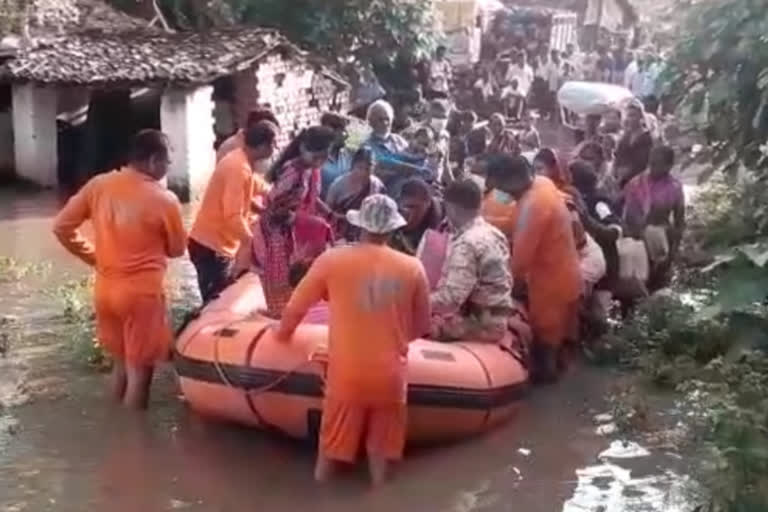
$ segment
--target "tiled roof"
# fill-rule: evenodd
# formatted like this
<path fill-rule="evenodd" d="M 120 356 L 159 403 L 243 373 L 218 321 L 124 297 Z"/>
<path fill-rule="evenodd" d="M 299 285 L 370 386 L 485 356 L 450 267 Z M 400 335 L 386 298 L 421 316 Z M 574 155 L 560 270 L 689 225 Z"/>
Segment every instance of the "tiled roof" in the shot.
<path fill-rule="evenodd" d="M 216 79 L 251 67 L 257 60 L 274 51 L 281 51 L 304 58 L 302 52 L 276 31 L 267 29 L 240 29 L 196 33 L 184 32 L 174 33 L 135 31 L 110 34 L 90 31 L 59 38 L 33 48 L 22 49 L 16 57 L 0 65 L 0 81 L 31 81 L 40 83 L 86 85 L 112 84 L 139 85 L 152 83 L 189 84 L 208 83 Z"/>

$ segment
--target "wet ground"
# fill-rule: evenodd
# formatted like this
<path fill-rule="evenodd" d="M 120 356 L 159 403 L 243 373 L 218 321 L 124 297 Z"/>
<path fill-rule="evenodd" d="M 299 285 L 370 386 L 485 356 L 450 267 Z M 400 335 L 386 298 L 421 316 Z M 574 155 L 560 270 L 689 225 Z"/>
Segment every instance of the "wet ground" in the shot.
<path fill-rule="evenodd" d="M 44 277 L 25 277 L 21 283 L 0 275 L 0 315 L 10 315 L 24 327 L 0 358 L 0 512 L 39 511 L 172 511 L 234 512 L 260 510 L 373 511 L 518 512 L 562 512 L 687 511 L 690 507 L 674 505 L 674 489 L 682 480 L 670 471 L 680 463 L 674 457 L 637 451 L 609 452 L 611 438 L 597 433 L 596 415 L 605 411 L 604 395 L 621 379 L 608 371 L 576 365 L 559 385 L 534 390 L 518 420 L 485 436 L 454 445 L 410 452 L 392 484 L 374 494 L 367 491 L 364 471 L 352 471 L 335 484 L 320 488 L 311 481 L 313 454 L 309 447 L 230 425 L 206 423 L 187 410 L 177 393 L 172 373 L 166 368 L 159 377 L 149 413 L 136 416 L 111 406 L 103 395 L 105 377 L 85 368 L 74 356 L 70 341 L 58 336 L 54 319 L 57 307 L 49 296 L 38 291 L 41 285 L 49 288 L 71 276 L 85 276 L 86 269 L 58 247 L 50 233 L 51 219 L 60 203 L 53 194 L 0 190 L 0 255 L 22 262 L 50 264 L 51 272 Z M 190 265 L 185 261 L 174 264 L 174 278 L 191 289 Z M 599 429 L 610 434 L 610 424 Z"/>

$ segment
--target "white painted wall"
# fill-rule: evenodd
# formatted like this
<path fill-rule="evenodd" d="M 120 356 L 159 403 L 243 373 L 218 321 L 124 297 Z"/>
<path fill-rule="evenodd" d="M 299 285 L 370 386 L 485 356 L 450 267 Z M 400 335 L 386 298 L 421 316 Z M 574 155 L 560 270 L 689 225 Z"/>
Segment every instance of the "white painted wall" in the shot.
<path fill-rule="evenodd" d="M 212 86 L 205 86 L 190 90 L 178 89 L 170 89 L 163 95 L 161 105 L 161 130 L 168 135 L 171 145 L 171 164 L 168 176 L 168 186 L 183 199 L 196 200 L 201 196 L 215 167 L 213 116 Z"/>
<path fill-rule="evenodd" d="M 45 187 L 54 187 L 57 183 L 57 133 L 56 126 L 57 104 L 57 89 L 25 85 L 13 85 L 13 117 L 14 145 L 16 176 Z"/>

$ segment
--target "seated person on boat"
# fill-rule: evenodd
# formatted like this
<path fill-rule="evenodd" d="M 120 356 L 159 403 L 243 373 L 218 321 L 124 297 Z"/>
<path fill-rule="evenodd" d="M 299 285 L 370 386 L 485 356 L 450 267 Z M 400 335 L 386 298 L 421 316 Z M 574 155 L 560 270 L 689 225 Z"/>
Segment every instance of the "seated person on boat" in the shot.
<path fill-rule="evenodd" d="M 390 246 L 401 252 L 411 255 L 416 254 L 425 232 L 429 229 L 438 229 L 443 221 L 444 217 L 444 210 L 440 200 L 433 196 L 432 188 L 422 180 L 413 178 L 404 183 L 401 189 L 399 197 L 399 208 L 401 213 L 406 220 L 406 224 L 393 235 L 390 242 Z"/>
<path fill-rule="evenodd" d="M 350 172 L 343 174 L 337 178 L 331 186 L 326 197 L 326 203 L 333 213 L 334 219 L 335 231 L 337 238 L 355 242 L 359 236 L 359 230 L 347 222 L 346 213 L 353 209 L 359 209 L 363 201 L 367 196 L 384 192 L 384 186 L 380 179 L 372 174 L 375 161 L 373 153 L 369 148 L 363 147 L 356 152 L 352 159 Z"/>
<path fill-rule="evenodd" d="M 512 293 L 512 279 L 509 268 L 509 246 L 505 235 L 482 218 L 480 214 L 482 201 L 482 190 L 471 180 L 464 180 L 450 184 L 445 193 L 445 203 L 446 215 L 453 229 L 450 237 L 445 261 L 437 288 L 431 295 L 433 314 L 432 336 L 440 341 L 479 340 L 499 342 L 507 332 L 508 319 L 513 310 Z"/>

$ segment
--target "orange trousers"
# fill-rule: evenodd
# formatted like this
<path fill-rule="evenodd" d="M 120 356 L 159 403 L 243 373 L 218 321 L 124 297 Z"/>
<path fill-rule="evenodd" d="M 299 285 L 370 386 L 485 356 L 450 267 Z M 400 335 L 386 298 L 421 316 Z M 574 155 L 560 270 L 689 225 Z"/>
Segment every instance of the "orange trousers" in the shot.
<path fill-rule="evenodd" d="M 104 348 L 113 358 L 130 366 L 152 366 L 157 363 L 168 359 L 173 336 L 168 321 L 165 298 L 162 292 L 155 293 L 137 292 L 131 290 L 128 285 L 112 283 L 97 283 L 94 298 L 98 339 Z"/>
<path fill-rule="evenodd" d="M 578 325 L 580 300 L 568 302 L 546 301 L 536 301 L 532 295 L 530 302 L 529 318 L 534 337 L 534 343 L 539 343 L 557 349 L 570 339 L 576 340 L 578 336 Z"/>
<path fill-rule="evenodd" d="M 355 462 L 363 440 L 364 440 L 367 455 L 395 461 L 402 458 L 405 442 L 407 419 L 406 404 L 366 405 L 326 398 L 324 402 L 320 436 L 320 453 L 328 459 L 350 463 Z"/>

